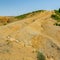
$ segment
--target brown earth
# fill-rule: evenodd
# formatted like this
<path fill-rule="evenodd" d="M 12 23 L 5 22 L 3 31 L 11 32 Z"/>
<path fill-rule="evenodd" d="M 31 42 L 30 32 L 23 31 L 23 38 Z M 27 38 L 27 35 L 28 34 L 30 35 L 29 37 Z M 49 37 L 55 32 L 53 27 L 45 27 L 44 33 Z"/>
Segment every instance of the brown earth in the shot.
<path fill-rule="evenodd" d="M 37 14 L 37 13 L 31 17 L 28 17 L 21 20 L 10 23 L 9 24 L 0 26 L 0 60 L 37 60 L 37 51 L 43 52 L 42 53 L 45 55 L 46 59 L 47 60 L 60 60 L 60 28 L 59 26 L 55 26 L 54 23 L 56 22 L 55 20 L 51 18 L 51 15 L 55 12 L 51 11 L 43 11 L 45 12 L 41 12 Z M 8 20 L 7 18 L 5 21 Z"/>

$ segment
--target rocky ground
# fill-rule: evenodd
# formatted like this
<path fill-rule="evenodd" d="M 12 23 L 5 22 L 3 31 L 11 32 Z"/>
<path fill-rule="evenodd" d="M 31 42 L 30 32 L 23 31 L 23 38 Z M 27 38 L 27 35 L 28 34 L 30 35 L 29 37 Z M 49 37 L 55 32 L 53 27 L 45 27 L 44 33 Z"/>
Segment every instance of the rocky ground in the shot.
<path fill-rule="evenodd" d="M 37 60 L 37 51 L 42 52 L 44 55 L 46 59 L 47 60 L 60 60 L 60 28 L 59 26 L 55 26 L 54 23 L 56 22 L 55 20 L 51 18 L 51 15 L 55 12 L 51 11 L 46 11 L 38 13 L 37 13 L 34 15 L 30 17 L 24 18 L 24 19 L 13 22 L 6 25 L 4 25 L 0 26 L 0 60 Z"/>

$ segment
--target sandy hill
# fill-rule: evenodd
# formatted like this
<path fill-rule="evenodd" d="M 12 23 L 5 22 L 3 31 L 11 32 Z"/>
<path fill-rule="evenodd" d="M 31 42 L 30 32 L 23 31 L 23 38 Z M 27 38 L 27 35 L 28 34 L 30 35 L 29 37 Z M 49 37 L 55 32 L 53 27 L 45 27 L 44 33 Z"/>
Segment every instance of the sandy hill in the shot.
<path fill-rule="evenodd" d="M 41 52 L 45 57 L 46 60 L 60 60 L 60 27 L 53 24 L 57 21 L 53 19 L 52 20 L 51 15 L 54 14 L 54 11 L 43 11 L 41 12 L 37 12 L 33 14 L 32 13 L 28 15 L 26 15 L 28 16 L 22 19 L 20 17 L 20 19 L 15 17 L 15 19 L 13 16 L 13 19 L 10 21 L 14 21 L 12 20 L 14 19 L 15 22 L 9 23 L 10 24 L 0 26 L 0 60 L 40 60 L 38 59 L 39 57 L 37 56 L 37 52 Z M 10 16 L 9 19 L 11 18 Z"/>

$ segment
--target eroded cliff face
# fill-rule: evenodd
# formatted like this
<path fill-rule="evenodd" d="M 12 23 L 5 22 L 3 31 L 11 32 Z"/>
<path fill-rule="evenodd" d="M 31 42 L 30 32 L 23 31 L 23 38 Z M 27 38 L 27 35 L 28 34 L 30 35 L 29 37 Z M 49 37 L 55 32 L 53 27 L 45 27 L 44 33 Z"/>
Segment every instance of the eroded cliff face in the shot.
<path fill-rule="evenodd" d="M 37 51 L 39 51 L 43 53 L 45 55 L 46 59 L 47 60 L 60 60 L 60 28 L 59 26 L 55 26 L 54 23 L 57 22 L 50 17 L 54 12 L 46 11 L 43 12 L 39 13 L 31 17 L 18 21 L 8 24 L 4 26 L 0 26 L 0 60 L 37 60 Z"/>

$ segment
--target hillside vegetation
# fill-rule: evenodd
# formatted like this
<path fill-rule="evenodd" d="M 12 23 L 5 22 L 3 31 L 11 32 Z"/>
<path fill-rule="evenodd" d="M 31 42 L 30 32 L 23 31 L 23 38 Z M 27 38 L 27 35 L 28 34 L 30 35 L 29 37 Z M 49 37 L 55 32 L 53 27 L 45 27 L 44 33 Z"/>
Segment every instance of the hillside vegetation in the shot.
<path fill-rule="evenodd" d="M 52 18 L 56 20 L 57 22 L 55 24 L 56 26 L 60 26 L 60 9 L 58 10 L 54 10 L 55 14 L 52 14 L 51 17 Z"/>
<path fill-rule="evenodd" d="M 39 11 L 34 11 L 29 13 L 18 16 L 14 17 L 18 19 L 23 19 L 29 17 L 31 17 L 37 13 L 43 12 L 45 10 L 37 10 Z"/>

